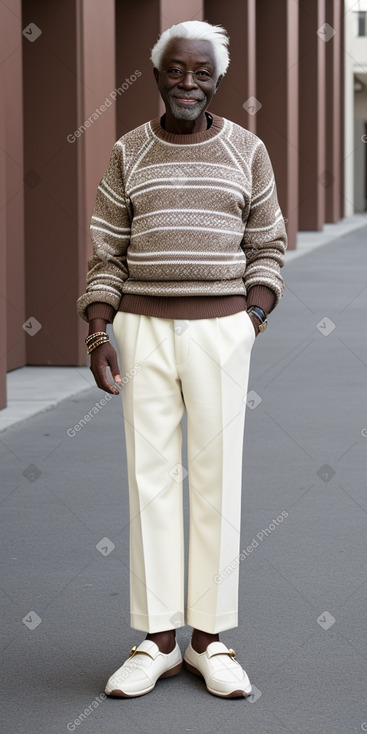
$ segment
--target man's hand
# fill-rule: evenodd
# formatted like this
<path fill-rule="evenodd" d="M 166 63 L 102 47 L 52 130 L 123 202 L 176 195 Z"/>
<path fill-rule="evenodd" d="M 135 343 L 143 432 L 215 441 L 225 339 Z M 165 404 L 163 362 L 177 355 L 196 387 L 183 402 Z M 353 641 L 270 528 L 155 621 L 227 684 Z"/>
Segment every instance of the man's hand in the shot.
<path fill-rule="evenodd" d="M 115 382 L 121 382 L 122 380 L 119 370 L 116 351 L 109 342 L 107 342 L 95 348 L 91 353 L 91 363 L 90 368 L 94 376 L 97 386 L 101 389 L 112 394 L 119 394 L 119 389 L 108 382 L 106 375 L 106 368 L 109 367 Z"/>
<path fill-rule="evenodd" d="M 109 342 L 97 346 L 91 353 L 91 361 L 90 368 L 94 376 L 97 386 L 101 389 L 112 394 L 119 394 L 118 388 L 112 385 L 107 381 L 106 372 L 106 368 L 109 367 L 115 382 L 122 382 L 119 370 L 116 351 Z M 89 321 L 89 335 L 100 331 L 105 333 L 107 322 L 105 319 L 95 318 Z"/>

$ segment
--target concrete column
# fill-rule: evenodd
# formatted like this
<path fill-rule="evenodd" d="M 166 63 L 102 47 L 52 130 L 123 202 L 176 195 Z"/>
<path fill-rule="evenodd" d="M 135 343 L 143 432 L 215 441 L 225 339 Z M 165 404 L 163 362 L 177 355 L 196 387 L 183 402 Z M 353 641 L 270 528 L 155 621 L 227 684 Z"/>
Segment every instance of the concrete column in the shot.
<path fill-rule="evenodd" d="M 77 73 L 76 80 L 78 126 L 91 117 L 91 123 L 72 146 L 77 148 L 78 194 L 78 236 L 77 240 L 78 260 L 78 282 L 73 280 L 76 284 L 77 297 L 86 290 L 87 259 L 92 252 L 92 246 L 89 229 L 98 185 L 107 166 L 112 148 L 117 138 L 116 129 L 116 102 L 117 98 L 115 68 L 115 0 L 84 0 L 80 2 L 76 1 L 76 31 Z M 84 364 L 88 361 L 84 339 L 87 332 L 87 325 L 77 315 L 77 364 Z M 71 305 L 74 314 L 75 302 L 73 293 Z"/>
<path fill-rule="evenodd" d="M 333 181 L 326 165 L 325 142 L 325 53 L 331 32 L 325 25 L 325 0 L 321 0 L 311 3 L 306 0 L 299 1 L 299 82 L 300 86 L 299 103 L 299 230 L 322 230 L 325 219 L 325 193 Z"/>
<path fill-rule="evenodd" d="M 160 0 L 160 32 L 161 32 L 173 25 L 184 21 L 195 20 L 204 21 L 204 5 L 202 0 L 186 0 L 184 4 L 176 0 L 173 3 L 172 0 Z"/>
<path fill-rule="evenodd" d="M 256 0 L 245 0 L 239 4 L 236 0 L 227 0 L 224 13 L 222 0 L 206 0 L 205 5 L 205 18 L 208 22 L 225 26 L 230 38 L 230 65 L 228 71 L 211 104 L 211 110 L 237 123 L 255 133 L 256 129 L 256 69 Z"/>
<path fill-rule="evenodd" d="M 345 50 L 344 69 L 344 158 L 343 166 L 344 170 L 344 205 L 342 211 L 342 215 L 349 217 L 353 215 L 354 211 L 354 156 L 355 152 L 354 131 L 354 78 L 353 45 L 355 41 L 354 30 L 350 17 L 353 11 L 350 7 L 346 12 L 343 37 Z"/>
<path fill-rule="evenodd" d="M 123 87 L 116 100 L 117 108 L 117 138 L 146 121 L 162 115 L 165 109 L 157 89 L 150 57 L 151 50 L 161 33 L 170 26 L 186 20 L 203 20 L 203 0 L 188 0 L 185 4 L 166 0 L 135 0 L 134 4 L 116 2 L 116 87 Z M 140 71 L 140 77 L 135 73 Z"/>
<path fill-rule="evenodd" d="M 25 275 L 24 230 L 23 131 L 23 90 L 22 67 L 22 42 L 28 42 L 22 34 L 22 23 L 21 0 L 13 0 L 12 11 L 8 16 L 7 45 L 11 53 L 5 62 L 5 96 L 6 160 L 7 198 L 6 221 L 7 262 L 6 270 L 7 290 L 7 371 L 25 365 L 25 355 L 26 333 L 23 327 L 25 320 Z"/>
<path fill-rule="evenodd" d="M 326 116 L 325 121 L 327 133 L 326 138 L 326 167 L 328 184 L 325 189 L 326 201 L 326 222 L 335 223 L 341 218 L 342 214 L 340 203 L 343 192 L 343 155 L 341 155 L 342 123 L 344 98 L 343 98 L 341 81 L 344 53 L 343 25 L 342 20 L 344 3 L 339 0 L 326 0 L 326 12 L 325 19 L 334 34 L 326 44 Z"/>
<path fill-rule="evenodd" d="M 116 2 L 116 87 L 121 90 L 117 95 L 116 101 L 117 117 L 117 139 L 130 130 L 159 115 L 159 102 L 155 80 L 153 74 L 153 68 L 150 58 L 151 49 L 157 40 L 161 30 L 160 7 L 159 0 L 137 0 L 133 3 L 126 3 Z M 141 73 L 137 76 L 136 71 Z"/>
<path fill-rule="evenodd" d="M 344 3 L 340 3 L 340 41 L 341 45 L 340 54 L 340 78 L 339 82 L 340 92 L 340 109 L 339 113 L 340 117 L 340 194 L 339 198 L 340 216 L 342 219 L 344 216 L 345 188 L 345 153 L 344 136 L 345 132 L 344 128 L 345 124 L 345 95 L 344 91 L 345 87 L 345 64 L 346 60 L 345 45 L 345 20 Z"/>
<path fill-rule="evenodd" d="M 170 0 L 160 0 L 160 27 L 159 32 L 161 33 L 174 24 L 190 20 L 205 20 L 204 15 L 204 0 L 185 0 L 185 3 L 175 0 L 175 3 Z M 158 104 L 159 102 L 159 110 L 158 114 L 163 114 L 165 110 L 163 102 L 159 95 Z"/>
<path fill-rule="evenodd" d="M 6 370 L 7 348 L 7 330 L 6 326 L 7 306 L 6 277 L 6 178 L 5 174 L 6 158 L 6 145 L 5 112 L 4 105 L 0 105 L 0 409 L 5 408 L 7 403 L 6 392 Z M 6 33 L 6 19 L 7 11 L 4 5 L 0 3 L 0 29 L 1 51 L 5 55 L 4 48 L 5 50 L 4 40 Z M 4 60 L 2 56 L 0 66 L 0 98 L 5 99 L 5 71 Z"/>
<path fill-rule="evenodd" d="M 0 331 L 1 335 L 0 358 L 0 407 L 6 407 L 6 371 L 25 365 L 25 344 L 26 336 L 23 326 L 25 319 L 24 260 L 23 155 L 23 100 L 22 77 L 22 27 L 21 0 L 14 0 L 11 8 L 2 3 L 0 7 L 0 36 L 1 56 L 0 60 L 1 94 L 2 101 L 0 126 L 1 169 L 1 186 L 0 280 L 1 284 L 0 313 Z"/>
<path fill-rule="evenodd" d="M 82 338 L 86 332 L 86 326 L 76 313 L 75 300 L 85 289 L 86 262 L 90 249 L 89 223 L 97 186 L 107 163 L 116 135 L 114 102 L 108 95 L 115 87 L 114 0 L 71 0 L 62 4 L 57 0 L 25 0 L 23 4 L 23 28 L 32 23 L 34 41 L 24 40 L 24 98 L 25 188 L 26 276 L 26 316 L 35 326 L 27 337 L 27 364 L 76 365 L 86 363 L 85 348 Z"/>
<path fill-rule="evenodd" d="M 294 249 L 296 245 L 296 235 L 298 227 L 298 4 L 292 0 L 262 0 L 256 3 L 256 21 L 257 35 L 256 39 L 257 81 L 256 96 L 262 106 L 257 113 L 257 133 L 267 146 L 274 168 L 280 205 L 284 215 L 288 221 L 287 228 L 289 240 L 288 249 Z"/>

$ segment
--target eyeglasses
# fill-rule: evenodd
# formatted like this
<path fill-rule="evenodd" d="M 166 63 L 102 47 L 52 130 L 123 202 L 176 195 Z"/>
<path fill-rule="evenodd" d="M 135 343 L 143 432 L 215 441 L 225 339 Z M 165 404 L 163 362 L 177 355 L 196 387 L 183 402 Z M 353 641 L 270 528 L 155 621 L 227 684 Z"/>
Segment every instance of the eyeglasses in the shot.
<path fill-rule="evenodd" d="M 213 77 L 210 74 L 207 70 L 201 69 L 195 71 L 184 71 L 180 69 L 176 68 L 168 68 L 170 69 L 161 71 L 161 73 L 166 74 L 169 79 L 177 82 L 181 81 L 185 78 L 187 74 L 191 74 L 194 80 L 199 84 L 203 84 L 214 81 Z"/>

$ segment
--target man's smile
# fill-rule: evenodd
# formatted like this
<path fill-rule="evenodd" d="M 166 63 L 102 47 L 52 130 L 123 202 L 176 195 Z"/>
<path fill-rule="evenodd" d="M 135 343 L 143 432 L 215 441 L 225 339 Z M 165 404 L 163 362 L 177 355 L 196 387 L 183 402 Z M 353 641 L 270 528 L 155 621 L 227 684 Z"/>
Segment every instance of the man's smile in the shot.
<path fill-rule="evenodd" d="M 196 104 L 199 100 L 191 98 L 186 97 L 182 97 L 174 96 L 175 100 L 184 105 L 192 105 Z"/>

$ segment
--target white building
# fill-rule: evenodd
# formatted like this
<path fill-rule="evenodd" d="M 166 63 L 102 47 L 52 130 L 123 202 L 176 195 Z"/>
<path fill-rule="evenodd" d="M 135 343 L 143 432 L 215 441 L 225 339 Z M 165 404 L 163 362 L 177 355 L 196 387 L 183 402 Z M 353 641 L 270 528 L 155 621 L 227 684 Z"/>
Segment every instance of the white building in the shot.
<path fill-rule="evenodd" d="M 349 216 L 356 212 L 362 212 L 367 211 L 367 0 L 345 0 L 345 216 Z"/>

